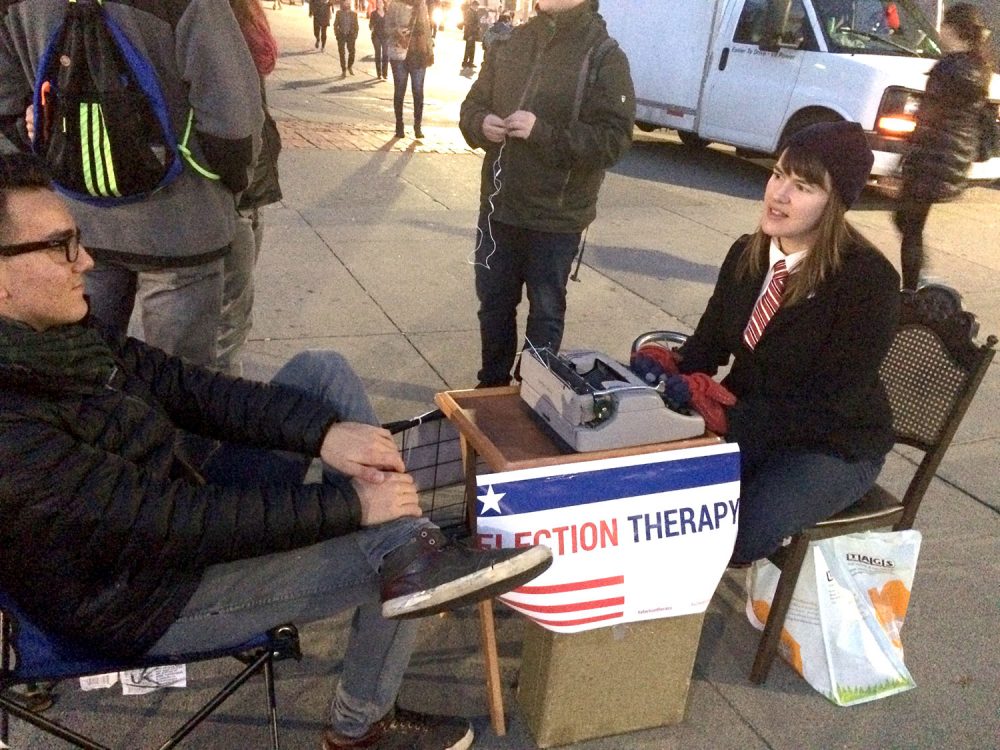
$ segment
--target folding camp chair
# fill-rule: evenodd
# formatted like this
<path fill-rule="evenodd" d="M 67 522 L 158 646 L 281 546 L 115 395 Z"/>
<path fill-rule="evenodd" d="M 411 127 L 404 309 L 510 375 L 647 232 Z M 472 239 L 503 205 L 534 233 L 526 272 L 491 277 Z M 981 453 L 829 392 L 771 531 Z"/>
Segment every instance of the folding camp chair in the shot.
<path fill-rule="evenodd" d="M 0 740 L 7 746 L 9 733 L 9 715 L 13 715 L 55 737 L 87 750 L 107 750 L 107 746 L 74 731 L 41 714 L 52 702 L 44 699 L 20 700 L 11 688 L 18 685 L 52 682 L 71 678 L 200 661 L 232 656 L 243 662 L 244 668 L 160 746 L 160 750 L 174 747 L 254 675 L 263 673 L 266 690 L 271 749 L 279 750 L 273 661 L 287 658 L 301 659 L 297 629 L 291 625 L 281 626 L 234 648 L 198 653 L 177 654 L 166 657 L 117 660 L 96 656 L 44 632 L 32 623 L 6 594 L 0 590 Z"/>

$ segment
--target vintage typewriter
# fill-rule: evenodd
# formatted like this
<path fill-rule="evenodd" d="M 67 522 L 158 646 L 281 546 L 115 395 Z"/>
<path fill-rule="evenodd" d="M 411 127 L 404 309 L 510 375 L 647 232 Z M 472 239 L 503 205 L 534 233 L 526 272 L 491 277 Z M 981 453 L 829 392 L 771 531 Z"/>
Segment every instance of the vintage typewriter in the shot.
<path fill-rule="evenodd" d="M 706 429 L 701 416 L 677 412 L 667 406 L 659 390 L 645 383 L 625 366 L 607 355 L 594 351 L 570 351 L 557 354 L 547 350 L 525 350 L 522 354 L 520 368 L 522 398 L 551 430 L 574 451 L 594 451 L 685 439 L 702 435 Z"/>

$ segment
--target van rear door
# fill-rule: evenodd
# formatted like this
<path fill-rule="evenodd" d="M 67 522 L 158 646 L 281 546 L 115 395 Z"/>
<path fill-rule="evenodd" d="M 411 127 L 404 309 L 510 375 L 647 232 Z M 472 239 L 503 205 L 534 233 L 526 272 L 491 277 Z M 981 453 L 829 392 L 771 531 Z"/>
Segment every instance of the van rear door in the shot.
<path fill-rule="evenodd" d="M 732 3 L 718 36 L 706 82 L 698 133 L 704 138 L 768 152 L 775 147 L 802 64 L 806 49 L 816 49 L 815 37 L 801 0 L 748 0 Z"/>

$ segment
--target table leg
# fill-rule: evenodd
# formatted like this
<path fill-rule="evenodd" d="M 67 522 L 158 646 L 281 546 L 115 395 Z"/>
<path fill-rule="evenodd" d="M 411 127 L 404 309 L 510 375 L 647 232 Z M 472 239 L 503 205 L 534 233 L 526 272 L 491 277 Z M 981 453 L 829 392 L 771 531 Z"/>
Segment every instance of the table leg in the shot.
<path fill-rule="evenodd" d="M 504 736 L 506 731 L 504 710 L 492 600 L 488 599 L 478 604 L 482 650 L 483 654 L 488 708 L 494 733 L 498 736 Z M 465 474 L 465 496 L 468 527 L 474 535 L 476 529 L 476 508 L 477 496 L 476 469 L 477 455 L 470 443 L 463 435 L 461 439 Z"/>
<path fill-rule="evenodd" d="M 462 451 L 465 480 L 465 488 L 464 495 L 465 499 L 467 527 L 472 534 L 476 534 L 476 524 L 477 480 L 476 475 L 477 453 L 465 436 L 461 434 L 460 439 Z"/>
<path fill-rule="evenodd" d="M 497 646 L 493 608 L 493 601 L 489 599 L 478 604 L 480 618 L 481 636 L 484 659 L 487 698 L 491 721 L 494 732 L 497 736 L 504 736 L 506 732 L 505 719 Z"/>

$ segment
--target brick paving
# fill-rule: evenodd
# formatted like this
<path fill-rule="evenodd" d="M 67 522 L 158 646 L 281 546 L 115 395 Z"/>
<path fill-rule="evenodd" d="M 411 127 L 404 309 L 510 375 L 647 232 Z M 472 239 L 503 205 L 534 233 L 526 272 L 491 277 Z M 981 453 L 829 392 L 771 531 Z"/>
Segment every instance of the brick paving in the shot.
<path fill-rule="evenodd" d="M 281 134 L 283 147 L 291 149 L 312 149 L 328 151 L 359 151 L 364 152 L 387 151 L 452 154 L 474 153 L 467 145 L 456 127 L 424 126 L 424 139 L 413 139 L 411 128 L 407 127 L 407 138 L 395 139 L 393 127 L 382 123 L 344 123 L 316 122 L 297 119 L 278 119 L 277 123 Z"/>

